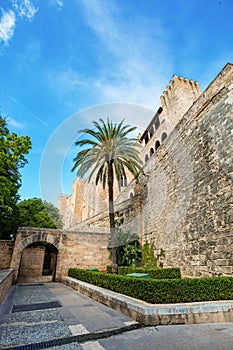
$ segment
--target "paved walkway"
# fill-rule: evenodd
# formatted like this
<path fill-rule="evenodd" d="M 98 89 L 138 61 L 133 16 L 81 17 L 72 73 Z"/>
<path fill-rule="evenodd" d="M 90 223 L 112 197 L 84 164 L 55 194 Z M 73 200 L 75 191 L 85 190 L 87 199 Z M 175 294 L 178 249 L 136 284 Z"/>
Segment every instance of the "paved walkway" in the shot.
<path fill-rule="evenodd" d="M 233 323 L 226 323 L 198 325 L 142 327 L 127 317 L 59 283 L 46 283 L 48 284 L 21 285 L 13 286 L 4 301 L 0 306 L 0 349 L 48 349 L 71 350 L 75 349 L 84 350 L 154 350 L 228 350 L 233 349 Z M 26 347 L 27 343 L 32 345 Z"/>
<path fill-rule="evenodd" d="M 108 334 L 117 334 L 134 329 L 138 325 L 129 318 L 83 295 L 60 283 L 47 283 L 45 284 L 29 284 L 13 286 L 7 296 L 0 308 L 0 348 L 4 348 L 9 347 L 51 341 L 51 345 L 56 345 L 55 339 L 60 339 L 60 344 L 69 342 L 73 339 L 82 340 L 108 336 Z M 83 349 L 87 349 L 85 348 L 73 343 L 72 348 Z M 71 345 L 67 345 L 67 349 L 71 349 Z M 44 348 L 38 344 L 39 348 Z"/>

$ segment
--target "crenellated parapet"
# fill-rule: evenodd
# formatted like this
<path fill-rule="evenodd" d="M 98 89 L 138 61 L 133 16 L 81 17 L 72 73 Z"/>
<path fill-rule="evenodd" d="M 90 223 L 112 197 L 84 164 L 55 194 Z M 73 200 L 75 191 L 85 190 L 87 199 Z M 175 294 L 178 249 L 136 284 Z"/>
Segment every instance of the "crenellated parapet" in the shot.
<path fill-rule="evenodd" d="M 200 96 L 201 90 L 198 81 L 195 81 L 191 79 L 185 78 L 181 76 L 178 77 L 175 73 L 172 80 L 170 80 L 169 84 L 161 97 L 160 96 L 162 107 L 163 109 L 167 108 L 170 104 L 174 96 L 174 94 L 177 94 L 177 91 L 184 91 L 192 94 L 194 98 L 195 97 L 198 98 L 199 94 Z"/>

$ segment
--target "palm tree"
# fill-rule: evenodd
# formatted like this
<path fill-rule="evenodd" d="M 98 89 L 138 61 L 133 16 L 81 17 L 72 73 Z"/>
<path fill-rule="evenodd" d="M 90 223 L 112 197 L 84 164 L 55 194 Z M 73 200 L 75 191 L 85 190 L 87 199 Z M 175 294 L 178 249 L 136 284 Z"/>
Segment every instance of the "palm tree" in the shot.
<path fill-rule="evenodd" d="M 95 121 L 93 123 L 95 129 L 87 129 L 81 130 L 78 132 L 87 134 L 89 138 L 76 141 L 75 146 L 85 146 L 85 149 L 79 151 L 74 159 L 75 164 L 72 169 L 73 172 L 77 168 L 77 175 L 82 178 L 89 172 L 88 179 L 90 180 L 94 175 L 96 185 L 101 181 L 104 189 L 108 184 L 109 221 L 110 225 L 112 255 L 112 261 L 113 273 L 118 274 L 118 269 L 116 248 L 115 239 L 116 239 L 115 230 L 114 191 L 114 177 L 117 181 L 120 188 L 122 178 L 126 178 L 126 169 L 137 178 L 140 173 L 144 173 L 141 166 L 142 162 L 139 156 L 139 151 L 140 143 L 135 139 L 127 137 L 127 136 L 137 128 L 127 125 L 123 125 L 124 119 L 118 124 L 114 124 L 108 118 L 106 123 L 102 118 L 99 123 Z"/>

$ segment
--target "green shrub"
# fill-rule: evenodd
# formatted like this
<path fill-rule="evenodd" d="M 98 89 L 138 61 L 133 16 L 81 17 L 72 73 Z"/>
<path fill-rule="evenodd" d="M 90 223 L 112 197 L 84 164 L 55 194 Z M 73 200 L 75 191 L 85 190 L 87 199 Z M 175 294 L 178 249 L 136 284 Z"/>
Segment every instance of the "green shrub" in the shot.
<path fill-rule="evenodd" d="M 233 299 L 233 277 L 194 278 L 194 279 L 185 278 L 181 279 L 142 279 L 118 275 L 114 275 L 71 268 L 68 272 L 69 276 L 113 291 L 152 303 L 173 303 L 202 301 L 225 300 Z"/>
<path fill-rule="evenodd" d="M 120 266 L 119 265 L 118 270 L 119 275 L 125 275 L 136 272 L 141 273 L 145 273 L 150 274 L 151 278 L 158 279 L 168 279 L 181 278 L 181 275 L 180 268 L 161 268 L 141 267 L 132 267 Z M 112 273 L 112 268 L 111 266 L 107 266 L 107 273 Z"/>
<path fill-rule="evenodd" d="M 112 274 L 112 266 L 108 265 L 107 268 L 107 272 L 108 274 Z M 118 274 L 119 272 L 119 266 L 118 268 Z"/>

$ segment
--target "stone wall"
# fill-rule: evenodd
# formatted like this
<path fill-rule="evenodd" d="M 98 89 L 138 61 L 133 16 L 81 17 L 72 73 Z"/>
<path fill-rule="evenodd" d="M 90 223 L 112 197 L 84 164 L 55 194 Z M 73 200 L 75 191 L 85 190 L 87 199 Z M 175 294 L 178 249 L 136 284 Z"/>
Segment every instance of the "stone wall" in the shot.
<path fill-rule="evenodd" d="M 21 259 L 20 263 L 19 276 L 19 282 L 27 280 L 38 280 L 41 278 L 43 270 L 43 266 L 45 253 L 45 247 L 28 247 L 23 250 Z"/>
<path fill-rule="evenodd" d="M 5 270 L 0 270 L 0 304 L 1 304 L 5 296 L 9 290 L 12 284 L 13 278 L 13 270 L 9 269 L 3 269 Z"/>
<path fill-rule="evenodd" d="M 0 270 L 2 269 L 6 269 L 10 268 L 11 260 L 13 252 L 14 246 L 14 242 L 12 241 L 4 240 L 0 240 Z"/>
<path fill-rule="evenodd" d="M 233 141 L 232 135 L 233 125 L 233 66 L 228 64 L 186 113 L 166 141 L 149 160 L 145 167 L 146 179 L 144 191 L 145 197 L 143 201 L 143 233 L 144 241 L 153 241 L 158 249 L 162 248 L 166 251 L 165 266 L 180 266 L 183 275 L 194 276 L 232 275 L 233 255 L 233 245 L 232 224 L 233 218 L 232 199 L 233 191 L 232 185 L 233 171 L 232 167 Z"/>
<path fill-rule="evenodd" d="M 47 242 L 55 246 L 58 251 L 57 257 L 56 274 L 55 279 L 60 280 L 62 276 L 66 276 L 70 267 L 74 267 L 84 268 L 95 267 L 102 271 L 105 271 L 107 265 L 111 264 L 109 258 L 108 243 L 109 235 L 108 230 L 101 228 L 87 228 L 84 230 L 63 230 L 48 229 L 24 227 L 25 228 L 19 228 L 16 239 L 13 255 L 12 254 L 11 268 L 14 269 L 14 281 L 17 281 L 20 276 L 22 276 L 22 270 L 25 276 L 28 273 L 37 274 L 43 265 L 44 258 L 41 255 L 39 259 L 40 252 L 38 250 L 37 254 L 38 262 L 33 261 L 33 256 L 31 248 L 27 251 L 27 247 L 33 243 L 40 242 Z M 29 259 L 30 255 L 31 266 L 28 266 L 27 259 L 24 265 L 24 257 L 22 260 L 24 250 Z"/>

